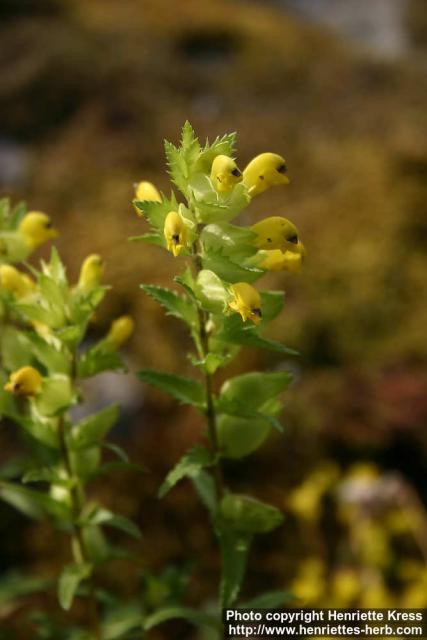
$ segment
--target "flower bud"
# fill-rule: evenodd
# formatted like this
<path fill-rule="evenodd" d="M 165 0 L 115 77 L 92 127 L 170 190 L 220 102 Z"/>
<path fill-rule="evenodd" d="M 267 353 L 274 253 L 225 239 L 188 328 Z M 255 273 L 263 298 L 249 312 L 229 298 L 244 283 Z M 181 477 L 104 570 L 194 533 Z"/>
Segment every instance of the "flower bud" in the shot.
<path fill-rule="evenodd" d="M 36 395 L 40 392 L 42 384 L 42 376 L 36 369 L 30 366 L 26 366 L 10 374 L 9 381 L 4 385 L 4 390 L 18 396 L 28 397 L 32 397 Z"/>
<path fill-rule="evenodd" d="M 110 329 L 107 335 L 106 339 L 111 343 L 117 348 L 119 347 L 129 339 L 132 334 L 134 330 L 134 322 L 130 315 L 125 315 L 118 318 L 112 322 Z"/>
<path fill-rule="evenodd" d="M 138 201 L 146 201 L 161 202 L 161 198 L 160 194 L 155 186 L 151 182 L 147 181 L 141 181 L 135 185 L 135 199 Z M 143 216 L 143 211 L 134 205 L 135 210 L 138 216 Z"/>
<path fill-rule="evenodd" d="M 90 254 L 84 261 L 81 267 L 78 284 L 78 288 L 82 290 L 84 293 L 88 293 L 98 286 L 99 286 L 105 269 L 105 263 L 101 257 L 97 254 Z"/>
<path fill-rule="evenodd" d="M 217 155 L 212 164 L 211 173 L 210 177 L 214 187 L 218 192 L 222 193 L 231 191 L 237 183 L 242 180 L 242 174 L 233 158 L 225 155 Z"/>
<path fill-rule="evenodd" d="M 57 230 L 53 228 L 51 220 L 45 213 L 39 212 L 29 212 L 24 217 L 19 224 L 18 231 L 24 238 L 30 249 L 35 249 L 49 240 L 58 236 Z"/>
<path fill-rule="evenodd" d="M 35 283 L 28 275 L 21 272 L 13 266 L 4 264 L 0 266 L 0 287 L 12 293 L 17 298 L 21 298 L 31 293 L 35 287 Z"/>

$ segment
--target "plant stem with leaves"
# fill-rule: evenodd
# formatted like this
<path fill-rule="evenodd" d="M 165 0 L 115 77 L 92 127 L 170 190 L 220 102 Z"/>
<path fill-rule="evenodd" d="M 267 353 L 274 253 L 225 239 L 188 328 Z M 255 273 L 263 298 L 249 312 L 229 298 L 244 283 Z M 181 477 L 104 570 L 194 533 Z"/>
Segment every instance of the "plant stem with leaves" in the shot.
<path fill-rule="evenodd" d="M 174 192 L 167 198 L 148 182 L 137 185 L 134 207 L 150 224 L 150 232 L 131 240 L 163 246 L 176 257 L 191 257 L 193 272 L 188 266 L 174 279 L 183 289 L 183 294 L 156 285 L 146 284 L 141 287 L 171 314 L 185 323 L 191 332 L 198 355 L 190 357 L 202 375 L 200 380 L 154 370 L 143 370 L 138 375 L 143 381 L 169 393 L 180 402 L 192 405 L 205 416 L 209 447 L 198 444 L 187 452 L 168 475 L 159 491 L 163 497 L 177 482 L 186 477 L 191 480 L 210 514 L 210 519 L 222 553 L 222 571 L 219 602 L 221 607 L 235 606 L 243 580 L 249 548 L 254 535 L 268 532 L 281 523 L 282 515 L 277 508 L 245 495 L 234 494 L 224 483 L 222 469 L 223 459 L 239 459 L 251 454 L 261 445 L 273 429 L 282 430 L 277 417 L 281 410 L 280 394 L 289 386 L 290 376 L 286 371 L 244 373 L 227 380 L 217 392 L 214 382 L 215 373 L 234 359 L 243 346 L 266 349 L 283 357 L 295 353 L 280 343 L 263 337 L 261 331 L 283 309 L 282 291 L 258 291 L 252 284 L 268 271 L 298 271 L 305 253 L 294 224 L 281 216 L 266 218 L 251 227 L 238 226 L 231 223 L 253 198 L 269 187 L 287 183 L 286 163 L 279 154 L 265 153 L 253 159 L 242 173 L 234 160 L 235 135 L 226 135 L 202 146 L 188 121 L 184 126 L 179 147 L 165 141 L 165 147 L 169 173 L 184 200 L 180 202 Z M 277 607 L 277 591 L 272 599 Z"/>

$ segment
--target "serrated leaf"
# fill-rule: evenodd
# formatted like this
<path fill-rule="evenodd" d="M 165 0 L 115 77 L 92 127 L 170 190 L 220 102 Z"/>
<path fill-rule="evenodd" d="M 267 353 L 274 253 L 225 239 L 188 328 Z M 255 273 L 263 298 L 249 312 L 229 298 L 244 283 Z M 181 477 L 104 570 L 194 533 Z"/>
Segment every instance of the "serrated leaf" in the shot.
<path fill-rule="evenodd" d="M 218 136 L 211 145 L 207 139 L 205 146 L 201 152 L 197 161 L 195 168 L 196 171 L 200 171 L 205 173 L 209 173 L 214 159 L 217 155 L 225 155 L 233 157 L 235 152 L 236 133 L 230 133 L 222 136 Z"/>
<path fill-rule="evenodd" d="M 77 450 L 88 448 L 99 445 L 109 431 L 118 420 L 120 409 L 119 405 L 114 404 L 82 420 L 72 427 L 70 436 L 69 445 L 72 449 Z"/>
<path fill-rule="evenodd" d="M 159 490 L 159 497 L 162 498 L 169 492 L 169 490 L 185 477 L 190 478 L 196 478 L 204 467 L 209 465 L 212 461 L 212 455 L 210 451 L 201 445 L 198 445 L 187 452 L 167 475 Z"/>
<path fill-rule="evenodd" d="M 169 315 L 172 315 L 188 324 L 190 327 L 194 327 L 198 322 L 197 312 L 193 304 L 178 294 L 168 289 L 159 286 L 151 285 L 140 285 L 143 290 L 155 300 L 161 304 L 167 310 Z"/>
<path fill-rule="evenodd" d="M 230 531 L 220 531 L 219 538 L 222 557 L 222 572 L 220 588 L 220 600 L 222 608 L 228 608 L 235 602 L 239 594 L 245 573 L 250 546 L 250 537 Z"/>
<path fill-rule="evenodd" d="M 81 582 L 90 576 L 92 569 L 92 565 L 85 563 L 80 564 L 73 564 L 65 567 L 60 576 L 58 584 L 58 599 L 61 606 L 64 610 L 69 610 L 71 607 L 77 590 Z"/>
<path fill-rule="evenodd" d="M 138 373 L 138 377 L 144 382 L 153 386 L 167 393 L 179 401 L 185 404 L 190 404 L 202 409 L 205 404 L 205 393 L 203 387 L 198 381 L 180 376 L 159 371 L 153 370 L 143 370 Z"/>
<path fill-rule="evenodd" d="M 156 235 L 163 237 L 164 225 L 166 217 L 170 211 L 176 211 L 178 208 L 178 204 L 174 193 L 172 192 L 170 199 L 166 198 L 162 193 L 162 202 L 152 201 L 134 201 L 134 205 L 142 211 L 144 217 L 157 232 Z"/>

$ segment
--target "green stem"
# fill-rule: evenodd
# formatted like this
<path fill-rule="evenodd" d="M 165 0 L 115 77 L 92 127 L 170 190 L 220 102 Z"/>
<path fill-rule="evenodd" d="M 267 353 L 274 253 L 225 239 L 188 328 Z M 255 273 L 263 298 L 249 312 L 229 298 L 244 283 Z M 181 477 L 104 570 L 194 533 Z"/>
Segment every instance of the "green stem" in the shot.
<path fill-rule="evenodd" d="M 79 477 L 74 472 L 71 454 L 68 446 L 66 434 L 66 427 L 64 416 L 61 416 L 59 420 L 59 439 L 61 455 L 67 475 L 72 484 L 70 493 L 71 495 L 71 504 L 73 520 L 73 526 L 72 547 L 78 563 L 90 564 L 90 559 L 79 520 L 85 501 L 84 490 Z M 90 612 L 91 626 L 97 640 L 102 640 L 102 633 L 99 613 L 95 591 L 95 586 L 92 577 L 88 578 Z"/>
<path fill-rule="evenodd" d="M 224 494 L 224 485 L 223 476 L 220 459 L 220 451 L 217 426 L 217 419 L 214 401 L 214 376 L 207 371 L 205 365 L 204 370 L 204 381 L 206 400 L 206 413 L 208 429 L 208 435 L 214 458 L 213 470 L 217 499 L 221 499 Z M 201 309 L 197 306 L 199 325 L 197 339 L 195 342 L 200 354 L 202 360 L 205 360 L 209 352 L 209 337 L 206 328 L 209 318 L 209 314 Z M 200 256 L 195 245 L 193 248 L 193 261 L 195 268 L 197 274 L 202 268 Z"/>

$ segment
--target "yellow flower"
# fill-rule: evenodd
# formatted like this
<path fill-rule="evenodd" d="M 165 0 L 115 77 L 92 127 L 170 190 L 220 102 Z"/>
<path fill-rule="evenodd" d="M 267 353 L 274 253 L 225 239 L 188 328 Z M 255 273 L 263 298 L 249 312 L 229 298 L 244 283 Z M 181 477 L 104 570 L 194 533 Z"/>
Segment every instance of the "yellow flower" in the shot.
<path fill-rule="evenodd" d="M 250 320 L 255 324 L 259 324 L 262 319 L 261 299 L 259 293 L 252 285 L 242 282 L 231 285 L 231 291 L 233 298 L 229 303 L 229 307 L 240 314 L 244 322 Z"/>
<path fill-rule="evenodd" d="M 175 257 L 179 256 L 181 252 L 185 247 L 187 240 L 187 228 L 181 215 L 175 211 L 170 211 L 166 217 L 164 225 L 164 234 L 167 244 L 167 248 Z"/>
<path fill-rule="evenodd" d="M 273 250 L 278 249 L 283 252 L 290 250 L 295 250 L 300 244 L 298 232 L 296 226 L 292 222 L 285 218 L 280 216 L 270 216 L 253 225 L 250 229 L 256 236 L 254 244 L 258 249 L 267 250 Z M 299 252 L 303 251 L 300 247 Z"/>
<path fill-rule="evenodd" d="M 298 573 L 291 586 L 292 592 L 301 600 L 303 605 L 310 605 L 322 601 L 326 592 L 325 568 L 321 560 L 315 557 L 304 559 L 300 564 Z"/>
<path fill-rule="evenodd" d="M 10 374 L 9 382 L 8 380 L 3 389 L 18 396 L 31 397 L 36 395 L 40 392 L 42 384 L 42 377 L 36 369 L 30 366 L 26 366 Z"/>
<path fill-rule="evenodd" d="M 98 286 L 99 286 L 101 280 L 105 269 L 105 264 L 102 258 L 97 254 L 90 254 L 84 261 L 81 267 L 78 283 L 78 288 L 82 290 L 84 293 L 88 293 Z"/>
<path fill-rule="evenodd" d="M 111 326 L 106 339 L 116 347 L 119 347 L 130 338 L 134 330 L 134 321 L 129 315 L 125 315 L 118 318 L 112 322 Z"/>
<path fill-rule="evenodd" d="M 332 598 L 334 606 L 339 607 L 351 606 L 358 598 L 362 588 L 360 576 L 354 569 L 348 568 L 342 568 L 337 570 L 332 579 L 332 589 L 333 593 Z"/>
<path fill-rule="evenodd" d="M 146 201 L 161 202 L 161 198 L 160 194 L 155 186 L 151 182 L 147 181 L 141 181 L 135 185 L 135 199 L 138 201 Z M 135 210 L 138 216 L 143 216 L 143 211 L 134 205 Z"/>
<path fill-rule="evenodd" d="M 18 231 L 24 238 L 27 244 L 31 249 L 35 249 L 47 241 L 58 236 L 57 230 L 53 228 L 50 218 L 45 213 L 39 212 L 28 212 L 19 224 Z"/>
<path fill-rule="evenodd" d="M 289 180 L 286 174 L 287 168 L 284 158 L 279 155 L 272 153 L 262 153 L 254 158 L 243 171 L 243 181 L 248 190 L 250 196 L 252 197 L 263 192 L 271 186 L 288 184 Z"/>
<path fill-rule="evenodd" d="M 303 254 L 290 251 L 283 252 L 277 248 L 273 250 L 261 250 L 258 255 L 262 260 L 257 264 L 260 268 L 271 271 L 287 271 L 293 273 L 300 273 L 303 259 Z"/>
<path fill-rule="evenodd" d="M 0 286 L 13 294 L 17 298 L 24 297 L 32 292 L 35 287 L 35 283 L 28 275 L 21 272 L 13 266 L 4 264 L 0 266 Z"/>
<path fill-rule="evenodd" d="M 210 177 L 215 189 L 221 193 L 231 191 L 237 183 L 242 180 L 242 174 L 238 168 L 236 163 L 232 158 L 225 155 L 217 155 L 212 164 L 211 173 Z"/>

